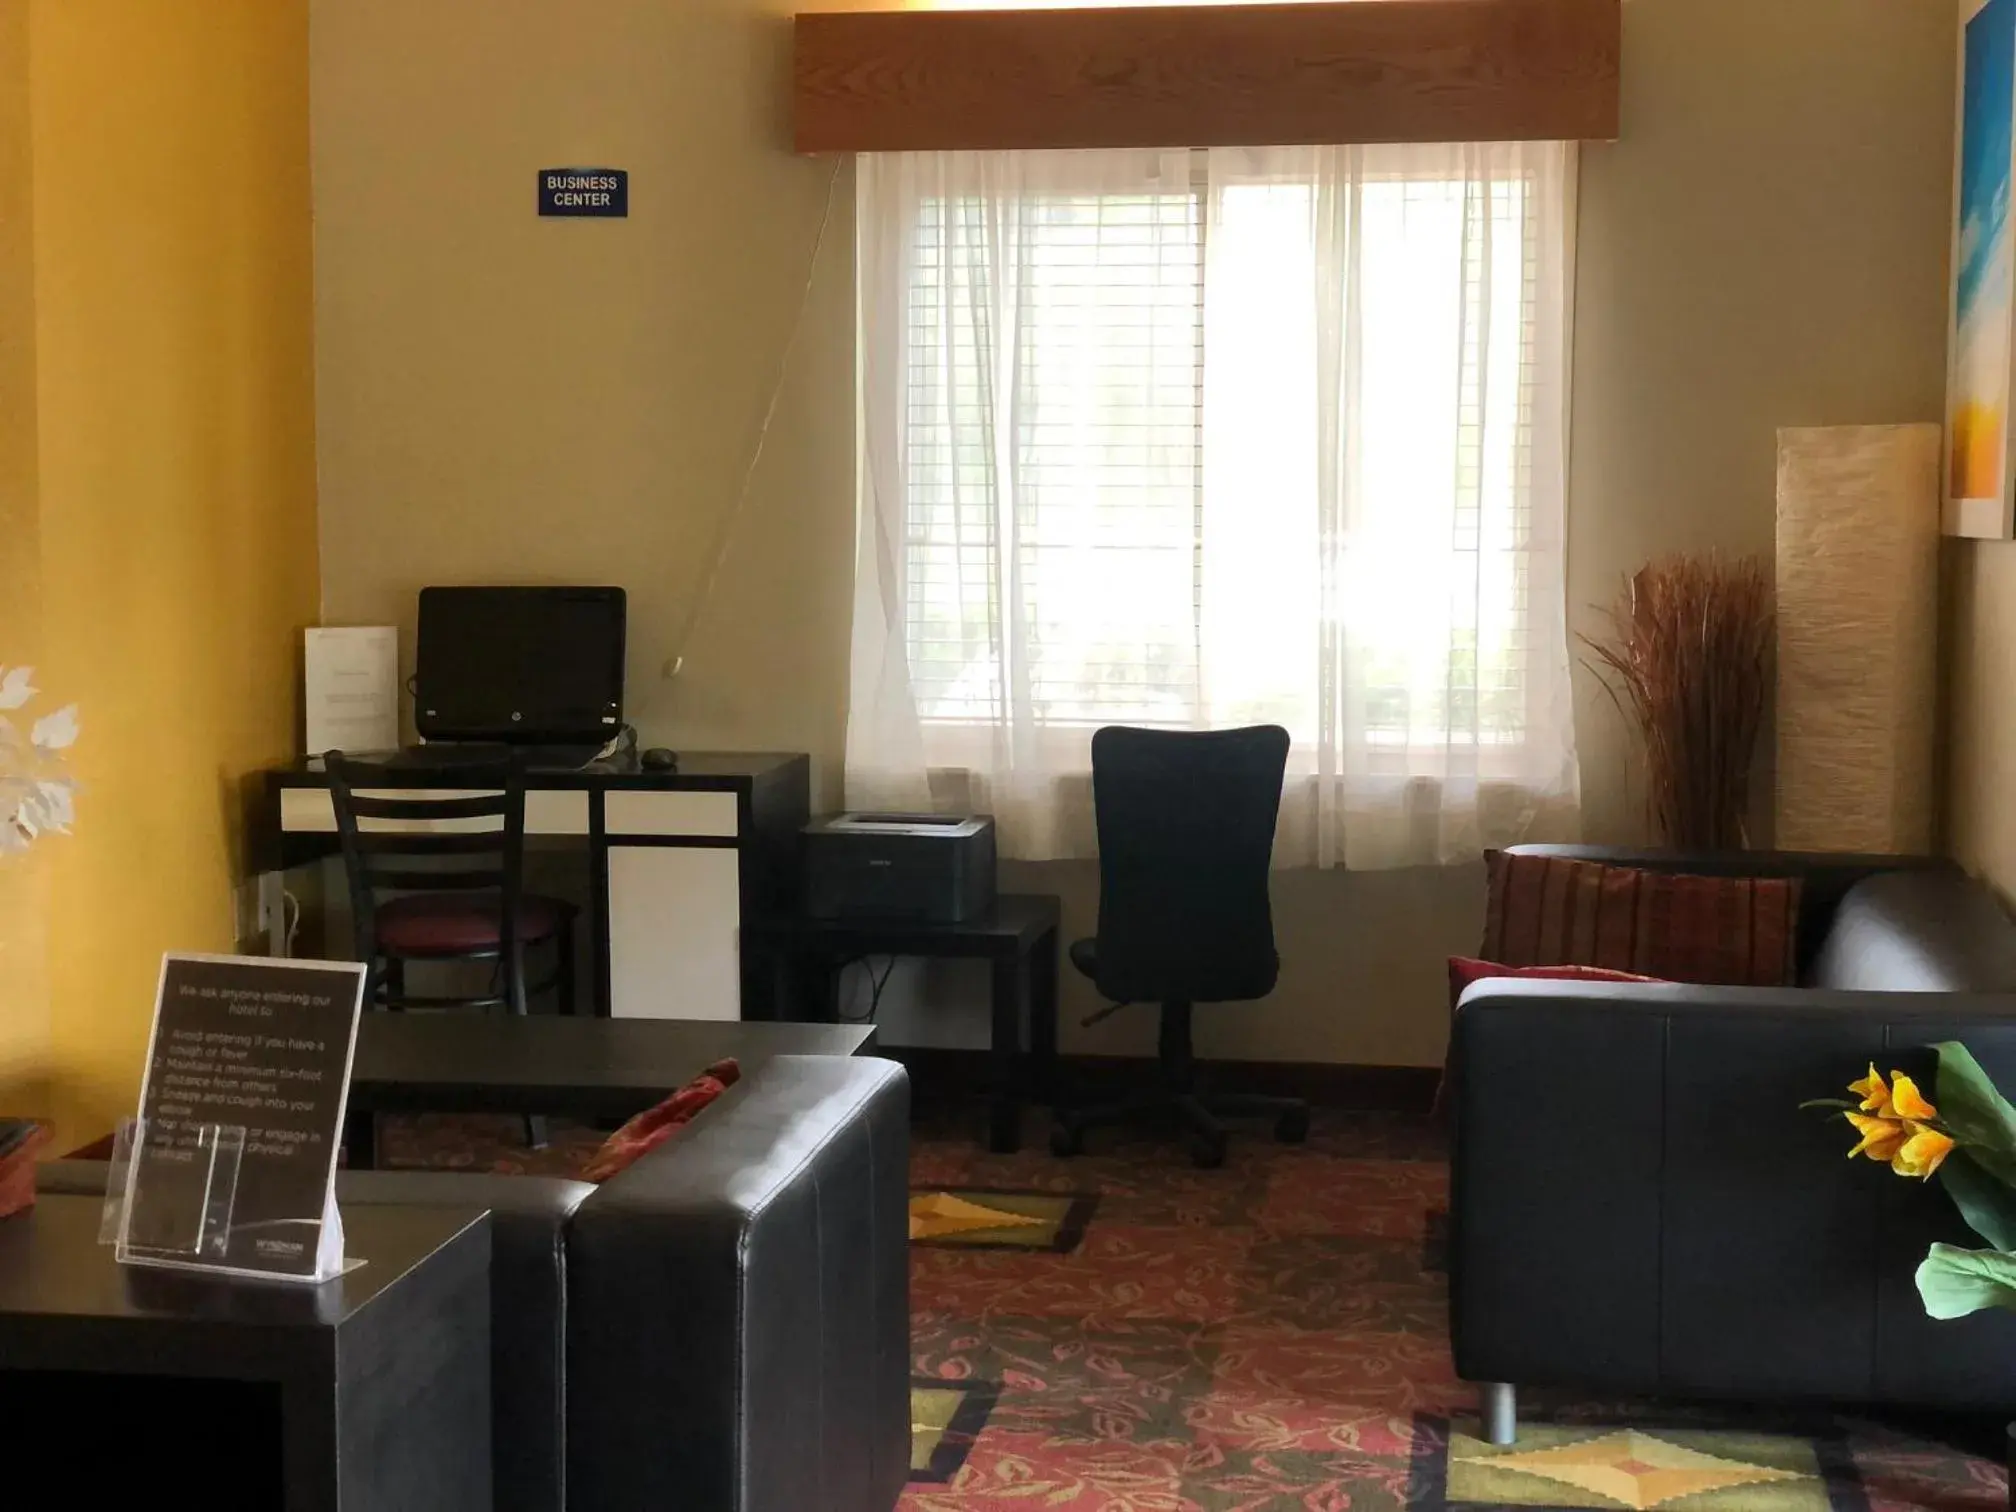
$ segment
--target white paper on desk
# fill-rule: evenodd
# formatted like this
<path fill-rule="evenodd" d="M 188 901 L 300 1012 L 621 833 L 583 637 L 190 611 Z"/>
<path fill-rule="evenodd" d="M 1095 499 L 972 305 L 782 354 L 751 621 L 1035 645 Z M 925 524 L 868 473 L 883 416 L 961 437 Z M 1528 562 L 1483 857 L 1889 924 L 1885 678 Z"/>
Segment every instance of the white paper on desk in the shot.
<path fill-rule="evenodd" d="M 397 627 L 309 628 L 304 633 L 305 749 L 312 756 L 334 749 L 352 752 L 385 752 L 399 747 Z"/>

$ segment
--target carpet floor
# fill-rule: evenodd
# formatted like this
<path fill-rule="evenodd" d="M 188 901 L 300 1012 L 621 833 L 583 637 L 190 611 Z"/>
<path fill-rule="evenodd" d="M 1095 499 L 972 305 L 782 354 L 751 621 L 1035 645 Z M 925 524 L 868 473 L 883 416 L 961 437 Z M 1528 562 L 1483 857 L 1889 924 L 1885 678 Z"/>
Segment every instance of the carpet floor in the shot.
<path fill-rule="evenodd" d="M 2008 1505 L 2003 1467 L 1971 1450 L 1993 1445 L 1982 1424 L 1905 1423 L 1834 1414 L 1762 1415 L 1754 1410 L 1522 1397 L 1522 1442 L 1496 1450 L 1476 1438 L 1474 1391 L 1455 1377 L 1449 1354 L 1441 1236 L 1448 1178 L 1441 1138 L 1424 1120 L 1385 1114 L 1321 1114 L 1308 1146 L 1284 1149 L 1255 1134 L 1237 1138 L 1223 1170 L 1195 1171 L 1177 1144 L 1109 1136 L 1077 1161 L 1054 1161 L 1037 1141 L 1018 1156 L 993 1156 L 974 1146 L 966 1120 L 921 1112 L 912 1161 L 913 1206 L 913 1481 L 901 1505 L 908 1512 L 1441 1512 L 1482 1507 L 1671 1509 L 1680 1512 L 2002 1512 Z M 572 1172 L 598 1142 L 593 1131 L 557 1127 L 551 1149 L 528 1155 L 509 1120 L 391 1120 L 383 1138 L 387 1163 Z M 997 1227 L 975 1213 L 997 1205 L 1006 1216 Z"/>

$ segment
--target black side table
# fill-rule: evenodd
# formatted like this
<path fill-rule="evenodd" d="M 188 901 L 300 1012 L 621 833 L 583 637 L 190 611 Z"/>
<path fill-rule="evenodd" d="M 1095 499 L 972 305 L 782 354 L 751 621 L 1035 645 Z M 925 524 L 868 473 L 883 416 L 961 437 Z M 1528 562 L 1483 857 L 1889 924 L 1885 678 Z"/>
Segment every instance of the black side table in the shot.
<path fill-rule="evenodd" d="M 489 1220 L 483 1212 L 393 1206 L 345 1207 L 346 1249 L 368 1263 L 316 1288 L 119 1265 L 96 1240 L 101 1203 L 96 1197 L 44 1196 L 27 1212 L 0 1221 L 0 1440 L 31 1446 L 36 1462 L 71 1467 L 90 1506 L 177 1504 L 234 1512 L 362 1512 L 368 1509 L 488 1512 L 492 1502 Z"/>
<path fill-rule="evenodd" d="M 991 966 L 993 1096 L 991 1101 L 989 1145 L 998 1154 L 1018 1150 L 1023 1101 L 1049 1101 L 1052 1091 L 1057 1049 L 1060 900 L 1056 895 L 1001 895 L 990 914 L 955 925 L 899 919 L 816 919 L 797 914 L 746 919 L 741 936 L 744 950 L 769 963 L 778 983 L 775 998 L 783 1015 L 813 1022 L 837 1021 L 839 969 L 849 962 L 872 955 L 988 960 Z M 1025 1058 L 1021 1027 L 1024 996 L 1028 1004 L 1028 1044 Z"/>

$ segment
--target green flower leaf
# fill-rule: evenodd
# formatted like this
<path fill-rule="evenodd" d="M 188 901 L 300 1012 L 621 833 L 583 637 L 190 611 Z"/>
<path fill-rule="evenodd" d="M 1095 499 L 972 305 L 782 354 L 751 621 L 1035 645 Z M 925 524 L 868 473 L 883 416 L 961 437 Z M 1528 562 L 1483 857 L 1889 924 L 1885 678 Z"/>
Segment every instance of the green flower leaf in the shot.
<path fill-rule="evenodd" d="M 1958 1042 L 1943 1042 L 1932 1047 L 1939 1056 L 1935 1102 L 1939 1109 L 1939 1121 L 1989 1175 L 2016 1188 L 2016 1109 L 2004 1098 L 1967 1048 Z"/>
<path fill-rule="evenodd" d="M 1940 1320 L 1955 1319 L 1990 1307 L 2016 1311 L 2016 1256 L 1997 1250 L 1967 1250 L 1935 1243 L 1915 1274 L 1917 1286 L 1929 1317 Z"/>
<path fill-rule="evenodd" d="M 2007 1183 L 1983 1167 L 1965 1146 L 1955 1150 L 1939 1168 L 1939 1180 L 1971 1229 L 1997 1250 L 2016 1251 L 2016 1194 Z"/>

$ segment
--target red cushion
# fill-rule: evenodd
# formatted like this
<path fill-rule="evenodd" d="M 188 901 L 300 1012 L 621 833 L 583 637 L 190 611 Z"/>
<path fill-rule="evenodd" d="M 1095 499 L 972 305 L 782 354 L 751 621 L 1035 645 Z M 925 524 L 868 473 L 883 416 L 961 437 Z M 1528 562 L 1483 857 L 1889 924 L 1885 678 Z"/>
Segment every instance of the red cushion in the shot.
<path fill-rule="evenodd" d="M 441 893 L 405 896 L 382 905 L 376 914 L 376 933 L 381 948 L 403 954 L 471 952 L 495 948 L 499 942 L 500 908 L 496 894 Z M 522 942 L 538 942 L 555 933 L 567 906 L 556 899 L 526 894 L 520 900 L 516 933 Z"/>
<path fill-rule="evenodd" d="M 1665 981 L 1723 985 L 1781 986 L 1793 983 L 1801 888 L 1797 879 L 1697 876 L 1612 866 L 1549 855 L 1494 853 L 1489 858 L 1489 887 L 1483 957 L 1515 966 L 1579 964 L 1649 975 Z"/>
<path fill-rule="evenodd" d="M 34 1205 L 36 1190 L 36 1153 L 49 1136 L 49 1131 L 45 1125 L 31 1133 L 0 1160 L 0 1219 L 25 1210 Z"/>
<path fill-rule="evenodd" d="M 1452 1014 L 1464 991 L 1478 981 L 1494 978 L 1503 978 L 1638 983 L 1665 983 L 1668 979 L 1607 968 L 1574 964 L 1515 967 L 1478 959 L 1450 957 L 1448 965 Z"/>
<path fill-rule="evenodd" d="M 1514 978 L 1622 983 L 1664 983 L 1667 979 L 1599 967 L 1576 965 L 1532 966 L 1514 967 L 1472 958 L 1452 957 L 1448 959 L 1449 997 L 1452 1025 L 1450 1051 L 1445 1053 L 1445 1066 L 1435 1094 L 1432 1113 L 1439 1116 L 1444 1112 L 1451 1089 L 1450 1062 L 1446 1055 L 1453 1053 L 1453 1022 L 1457 1006 L 1465 990 L 1478 981 L 1495 978 Z"/>
<path fill-rule="evenodd" d="M 605 1182 L 668 1140 L 739 1078 L 739 1063 L 733 1057 L 710 1066 L 706 1071 L 650 1109 L 630 1119 L 609 1137 L 582 1171 L 583 1180 Z"/>

